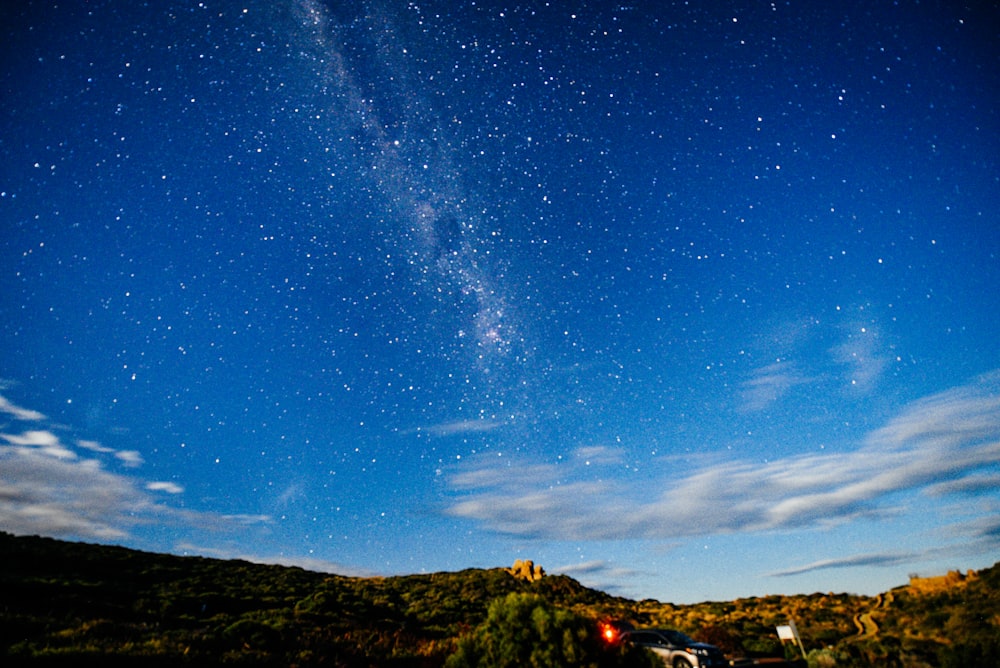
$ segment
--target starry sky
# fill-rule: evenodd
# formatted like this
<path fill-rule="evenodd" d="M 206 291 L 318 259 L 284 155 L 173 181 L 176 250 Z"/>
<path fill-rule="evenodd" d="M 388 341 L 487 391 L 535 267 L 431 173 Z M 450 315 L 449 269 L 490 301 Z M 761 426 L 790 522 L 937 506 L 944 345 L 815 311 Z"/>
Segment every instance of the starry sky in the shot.
<path fill-rule="evenodd" d="M 506 565 L 523 558 L 611 593 L 680 603 L 770 594 L 839 591 L 873 594 L 905 582 L 908 574 L 985 567 L 1000 559 L 1000 85 L 1000 11 L 989 3 L 921 2 L 444 2 L 305 0 L 27 2 L 0 9 L 0 529 L 166 552 L 279 562 L 346 574 L 399 574 Z"/>

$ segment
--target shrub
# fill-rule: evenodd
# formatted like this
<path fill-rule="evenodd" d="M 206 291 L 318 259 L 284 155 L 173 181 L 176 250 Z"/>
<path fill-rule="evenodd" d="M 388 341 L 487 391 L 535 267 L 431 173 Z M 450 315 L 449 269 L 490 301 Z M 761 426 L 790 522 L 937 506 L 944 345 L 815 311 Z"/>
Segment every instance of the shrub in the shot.
<path fill-rule="evenodd" d="M 512 593 L 490 604 L 486 620 L 470 634 L 460 639 L 456 651 L 447 659 L 446 668 L 610 668 L 620 666 L 653 666 L 649 657 L 641 650 L 617 646 L 607 646 L 597 637 L 596 624 L 567 610 L 554 607 L 542 597 L 535 594 Z"/>

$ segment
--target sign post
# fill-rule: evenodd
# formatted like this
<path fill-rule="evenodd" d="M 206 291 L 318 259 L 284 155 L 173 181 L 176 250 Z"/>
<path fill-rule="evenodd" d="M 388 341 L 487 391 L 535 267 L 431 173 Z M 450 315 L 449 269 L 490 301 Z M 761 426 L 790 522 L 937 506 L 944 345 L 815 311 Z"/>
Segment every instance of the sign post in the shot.
<path fill-rule="evenodd" d="M 776 630 L 779 638 L 783 643 L 787 641 L 797 644 L 803 658 L 806 658 L 806 653 L 797 629 L 793 620 L 790 619 L 787 625 L 780 625 L 776 627 Z"/>

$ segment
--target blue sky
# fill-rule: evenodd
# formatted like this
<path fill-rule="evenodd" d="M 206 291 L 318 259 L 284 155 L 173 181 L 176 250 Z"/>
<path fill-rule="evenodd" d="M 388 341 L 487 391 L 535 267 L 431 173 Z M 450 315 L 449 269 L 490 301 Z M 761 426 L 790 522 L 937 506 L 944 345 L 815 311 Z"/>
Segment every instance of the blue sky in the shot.
<path fill-rule="evenodd" d="M 349 574 L 393 574 L 501 566 L 526 558 L 612 593 L 677 602 L 818 591 L 880 592 L 918 574 L 991 566 L 1000 556 L 1000 243 L 995 10 L 953 8 L 946 3 L 734 4 L 725 9 L 670 3 L 347 3 L 287 2 L 52 5 L 33 1 L 3 10 L 0 205 L 0 529 L 170 552 L 275 561 Z"/>

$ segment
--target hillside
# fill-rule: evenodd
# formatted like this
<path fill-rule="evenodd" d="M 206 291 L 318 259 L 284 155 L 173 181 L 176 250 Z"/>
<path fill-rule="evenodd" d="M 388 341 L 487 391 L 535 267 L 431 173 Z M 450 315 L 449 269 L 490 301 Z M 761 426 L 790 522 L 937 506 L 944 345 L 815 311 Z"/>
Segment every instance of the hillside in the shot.
<path fill-rule="evenodd" d="M 674 605 L 653 600 L 633 601 L 590 589 L 565 576 L 519 577 L 504 568 L 379 578 L 351 578 L 311 572 L 297 568 L 147 553 L 116 547 L 82 544 L 0 533 L 0 655 L 3 665 L 121 665 L 442 666 L 458 640 L 484 621 L 490 603 L 513 592 L 537 594 L 556 607 L 588 619 L 627 618 L 638 625 L 672 626 L 723 648 L 730 657 L 783 655 L 773 627 L 793 617 L 816 666 L 998 666 L 1000 627 L 1000 566 L 936 582 L 916 581 L 875 598 L 840 594 L 751 598 L 729 602 Z"/>

